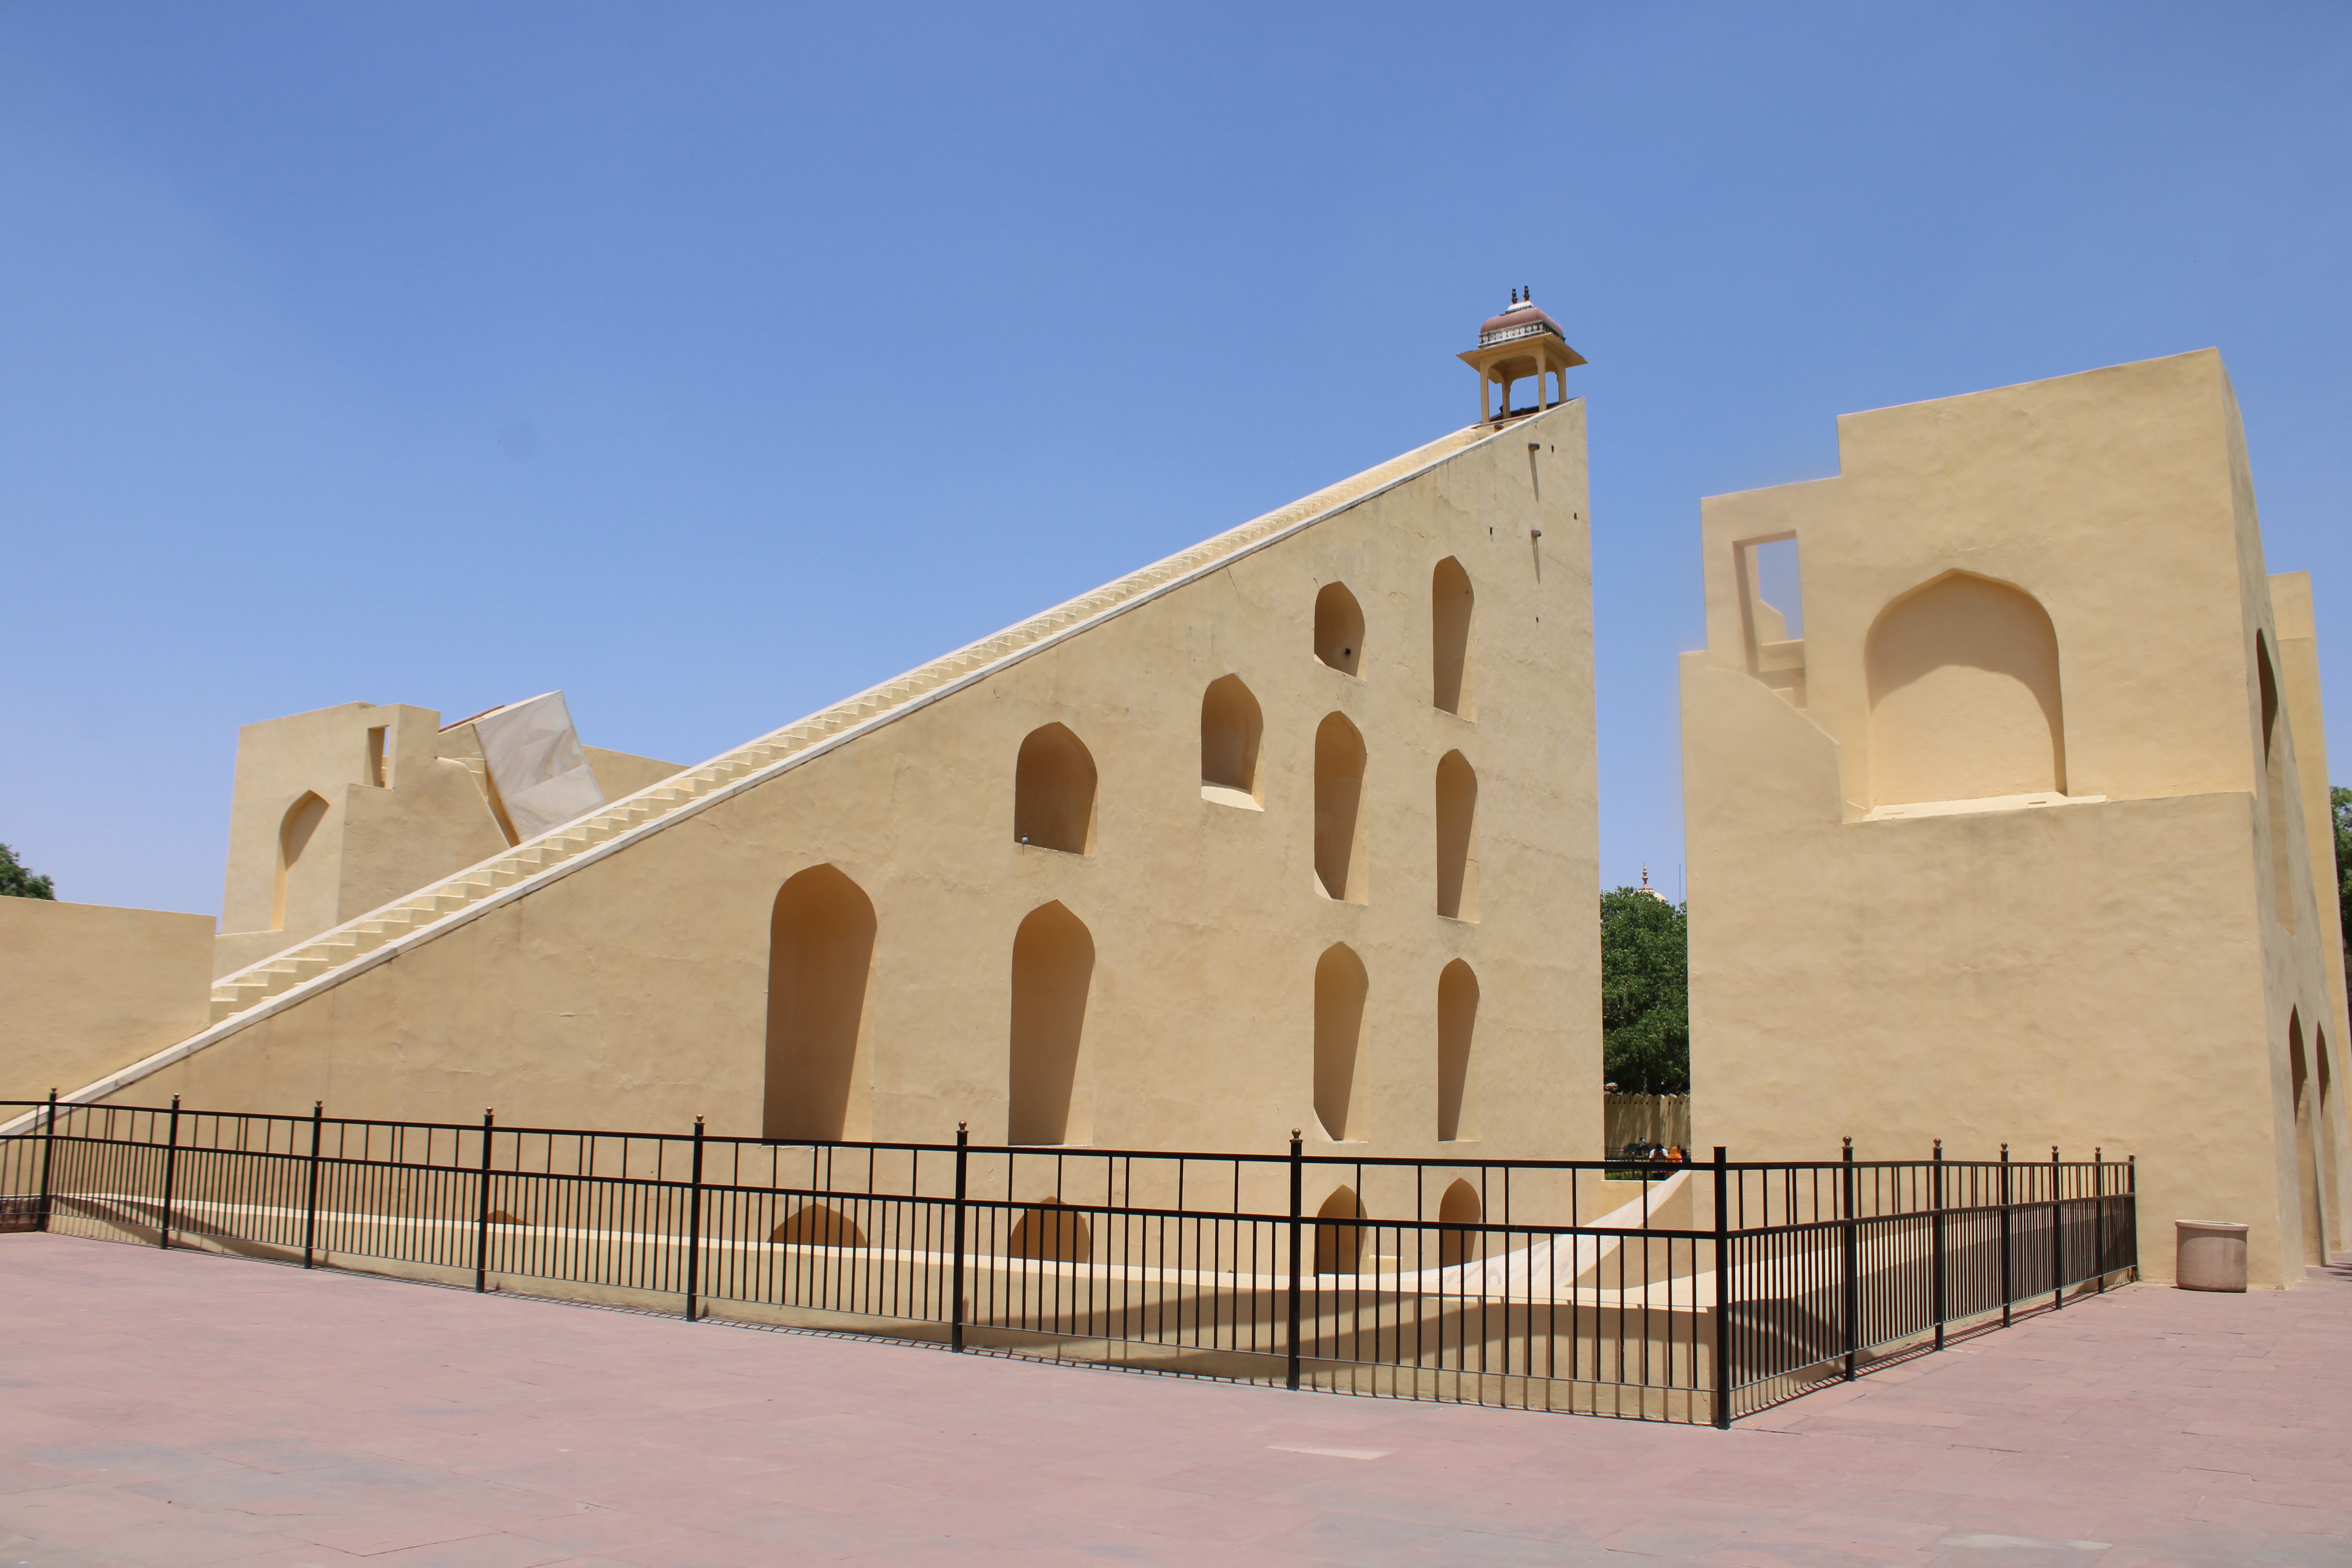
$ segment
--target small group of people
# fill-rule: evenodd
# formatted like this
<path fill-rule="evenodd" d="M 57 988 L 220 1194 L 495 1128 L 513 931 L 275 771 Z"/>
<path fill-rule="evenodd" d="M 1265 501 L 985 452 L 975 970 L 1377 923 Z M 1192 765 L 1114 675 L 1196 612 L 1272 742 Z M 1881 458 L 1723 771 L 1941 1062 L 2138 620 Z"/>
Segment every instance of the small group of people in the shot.
<path fill-rule="evenodd" d="M 1686 1151 L 1680 1147 L 1637 1141 L 1625 1146 L 1624 1156 L 1629 1159 L 1643 1160 L 1653 1165 L 1676 1165 L 1687 1163 L 1688 1158 Z"/>

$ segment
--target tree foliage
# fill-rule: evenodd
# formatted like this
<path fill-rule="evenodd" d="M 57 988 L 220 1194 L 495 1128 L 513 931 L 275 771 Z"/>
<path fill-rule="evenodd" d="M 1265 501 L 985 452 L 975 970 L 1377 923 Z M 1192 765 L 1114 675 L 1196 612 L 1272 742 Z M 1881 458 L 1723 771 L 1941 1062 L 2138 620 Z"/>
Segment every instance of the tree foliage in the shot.
<path fill-rule="evenodd" d="M 0 844 L 0 895 L 50 900 L 56 898 L 52 879 L 48 877 L 35 874 L 18 861 L 13 849 L 5 844 Z"/>
<path fill-rule="evenodd" d="M 2352 981 L 2352 788 L 2335 786 L 2331 790 L 2336 877 L 2339 894 L 2339 921 L 2346 933 L 2347 981 Z"/>
<path fill-rule="evenodd" d="M 1689 1089 L 1686 908 L 1635 888 L 1622 887 L 1601 895 L 1604 1075 L 1623 1092 L 1685 1094 Z"/>

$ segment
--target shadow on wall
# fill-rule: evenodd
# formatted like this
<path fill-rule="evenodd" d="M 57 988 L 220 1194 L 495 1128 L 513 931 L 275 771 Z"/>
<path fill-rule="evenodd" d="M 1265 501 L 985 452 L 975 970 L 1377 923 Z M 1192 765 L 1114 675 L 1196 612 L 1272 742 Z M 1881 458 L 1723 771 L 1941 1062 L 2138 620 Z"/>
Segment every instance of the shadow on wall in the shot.
<path fill-rule="evenodd" d="M 824 1204 L 811 1203 L 803 1205 L 771 1232 L 771 1242 L 841 1248 L 864 1248 L 869 1244 L 862 1228 L 840 1211 Z"/>
<path fill-rule="evenodd" d="M 2065 791 L 2065 771 L 2057 640 L 2050 618 L 2034 597 L 2006 583 L 1953 571 L 1896 599 L 1879 614 L 1865 640 L 1865 661 L 1870 706 L 1870 769 L 1874 805 Z"/>
<path fill-rule="evenodd" d="M 822 865 L 801 872 L 786 882 L 775 900 L 772 919 L 763 1136 L 770 1139 L 824 1141 L 866 1137 L 870 1129 L 870 1099 L 865 1062 L 864 1012 L 877 929 L 874 906 L 856 884 L 833 866 Z"/>
<path fill-rule="evenodd" d="M 1064 1205 L 1059 1198 L 1050 1198 L 1025 1212 L 1015 1225 L 1007 1241 L 1007 1257 L 1076 1263 L 1088 1262 L 1091 1258 L 1091 1232 L 1084 1213 Z"/>

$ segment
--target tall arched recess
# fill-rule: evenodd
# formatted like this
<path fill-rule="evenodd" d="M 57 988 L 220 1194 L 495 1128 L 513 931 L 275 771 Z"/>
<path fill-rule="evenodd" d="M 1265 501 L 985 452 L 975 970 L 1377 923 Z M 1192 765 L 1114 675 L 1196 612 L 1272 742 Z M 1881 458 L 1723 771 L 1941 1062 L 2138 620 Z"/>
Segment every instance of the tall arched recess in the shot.
<path fill-rule="evenodd" d="M 1056 900 L 1031 911 L 1015 932 L 1012 960 L 1007 1142 L 1016 1144 L 1084 1143 L 1091 1135 L 1091 1097 L 1085 1083 L 1084 1031 L 1096 952 L 1089 930 L 1064 905 Z"/>
<path fill-rule="evenodd" d="M 273 890 L 272 930 L 285 930 L 289 884 L 293 870 L 329 809 L 325 799 L 308 791 L 290 805 L 281 821 L 280 840 Z"/>
<path fill-rule="evenodd" d="M 1437 1139 L 1442 1142 L 1475 1140 L 1478 1138 L 1474 1047 L 1480 987 L 1469 964 L 1456 958 L 1441 972 L 1438 988 L 1437 1094 Z"/>
<path fill-rule="evenodd" d="M 1313 1104 L 1322 1132 L 1333 1142 L 1363 1141 L 1369 1120 L 1360 1102 L 1358 1081 L 1367 1030 L 1368 973 L 1355 952 L 1344 944 L 1335 944 L 1323 953 L 1315 970 L 1313 1000 L 1314 1015 Z"/>
<path fill-rule="evenodd" d="M 2296 928 L 2286 782 L 2278 686 L 2263 635 L 2256 633 L 2257 668 L 2264 765 L 2263 795 L 2271 854 L 2274 919 L 2289 932 Z"/>
<path fill-rule="evenodd" d="M 1435 771 L 1434 795 L 1437 913 L 1445 917 L 1465 921 L 1477 920 L 1477 855 L 1475 832 L 1478 784 L 1475 772 L 1457 750 L 1443 756 Z"/>
<path fill-rule="evenodd" d="M 1315 656 L 1328 667 L 1356 677 L 1361 668 L 1365 622 L 1360 604 L 1345 584 L 1334 582 L 1321 588 L 1315 602 L 1313 636 Z"/>
<path fill-rule="evenodd" d="M 866 1004 L 877 928 L 875 908 L 858 885 L 832 865 L 818 865 L 787 879 L 775 900 L 772 918 L 762 1136 L 772 1139 L 822 1141 L 866 1138 L 870 1132 L 870 1029 Z"/>
<path fill-rule="evenodd" d="M 1365 848 L 1366 826 L 1362 797 L 1367 752 L 1360 732 L 1343 714 L 1329 713 L 1318 727 L 1315 744 L 1314 867 L 1319 889 L 1330 899 L 1360 903 L 1368 902 L 1369 865 Z"/>
<path fill-rule="evenodd" d="M 1448 557 L 1434 567 L 1432 583 L 1432 640 L 1433 703 L 1435 707 L 1467 719 L 1475 717 L 1472 662 L 1472 638 L 1475 594 L 1468 575 L 1456 558 Z"/>
<path fill-rule="evenodd" d="M 1874 805 L 2065 792 L 2066 779 L 2058 644 L 2051 619 L 2036 599 L 2013 585 L 1964 572 L 1951 572 L 1902 596 L 1882 610 L 1865 639 L 1865 661 L 1870 709 L 1870 773 Z"/>

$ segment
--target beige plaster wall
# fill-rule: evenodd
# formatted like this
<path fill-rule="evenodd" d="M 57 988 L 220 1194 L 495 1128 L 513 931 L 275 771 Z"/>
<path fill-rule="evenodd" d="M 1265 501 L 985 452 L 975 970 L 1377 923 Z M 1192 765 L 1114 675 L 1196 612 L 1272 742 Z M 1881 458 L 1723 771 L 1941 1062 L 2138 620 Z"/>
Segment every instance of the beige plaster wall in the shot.
<path fill-rule="evenodd" d="M 0 1015 L 0 1098 L 36 1099 L 57 1088 L 69 1094 L 75 1087 L 196 1032 L 208 1019 L 214 919 L 204 915 L 0 897 L 0 994 L 8 999 Z"/>
<path fill-rule="evenodd" d="M 411 706 L 350 703 L 243 726 L 239 737 L 222 923 L 214 960 L 215 976 L 230 974 L 498 853 L 515 841 L 498 807 L 470 723 L 441 729 L 438 712 Z M 591 761 L 608 800 L 634 793 L 677 772 L 678 764 L 589 747 Z M 315 795 L 327 808 L 287 874 L 282 920 L 278 920 L 277 891 L 284 823 L 296 804 Z M 382 768 L 375 765 L 369 732 L 385 731 Z"/>
<path fill-rule="evenodd" d="M 542 886 L 142 1079 L 120 1097 L 144 1101 L 179 1091 L 202 1103 L 457 1120 L 493 1103 L 512 1122 L 684 1128 L 700 1112 L 719 1132 L 756 1133 L 761 1122 L 772 909 L 788 878 L 829 862 L 872 901 L 876 928 L 853 1121 L 882 1139 L 1003 1138 L 1006 1128 L 1014 933 L 1031 912 L 1057 900 L 1084 924 L 1095 948 L 1075 1105 L 1094 1145 L 1272 1150 L 1313 1118 L 1313 974 L 1330 944 L 1349 943 L 1368 971 L 1370 1023 L 1355 1085 L 1366 1153 L 1437 1154 L 1440 973 L 1456 958 L 1474 969 L 1479 993 L 1466 1117 L 1486 1155 L 1595 1155 L 1601 1125 L 1591 613 L 1582 404 L 1515 424 L 1434 468 Z M 1013 777 L 1024 737 L 1054 722 L 1083 740 L 1098 774 L 1090 855 L 1015 843 Z M 1314 735 L 1335 711 L 1365 737 L 1366 903 L 1325 898 L 1313 876 Z M 1203 691 L 1228 674 L 1245 681 L 1263 712 L 1258 809 L 1203 798 L 1200 739 Z M 1478 773 L 1476 921 L 1437 914 L 1436 767 L 1456 749 Z M 1433 570 L 1451 555 L 1473 583 L 1475 722 L 1433 706 Z M 1311 651 L 1315 599 L 1334 580 L 1348 584 L 1367 620 L 1358 676 L 1326 668 Z"/>
<path fill-rule="evenodd" d="M 2337 1016 L 2315 889 L 2291 691 L 2282 725 L 2285 901 L 2274 887 L 2254 645 L 2278 642 L 2236 409 L 2217 354 L 2208 352 L 1842 418 L 1840 477 L 1706 500 L 1702 510 L 1709 647 L 1683 659 L 1685 806 L 1690 873 L 1695 1139 L 1745 1157 L 1833 1156 L 1847 1133 L 1864 1157 L 1924 1157 L 1938 1135 L 1955 1156 L 1990 1156 L 2005 1138 L 2026 1158 L 2105 1151 L 2141 1157 L 2144 1268 L 2168 1279 L 2176 1216 L 2248 1221 L 2259 1279 L 2300 1278 L 2293 1121 L 2284 1061 L 2290 1013 L 2311 1024 Z M 1943 715 L 1990 736 L 2048 705 L 2063 784 L 1988 802 L 2000 780 L 1951 763 L 1948 800 L 1872 754 L 1873 744 L 1915 746 L 1885 655 L 1874 709 L 1871 632 L 1884 613 L 1956 572 L 2032 596 L 2054 638 L 2055 682 L 2012 665 L 2033 640 L 2013 616 L 1947 678 Z M 1746 542 L 1794 536 L 1801 558 L 1802 638 L 1774 638 L 1742 579 Z"/>

